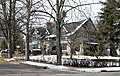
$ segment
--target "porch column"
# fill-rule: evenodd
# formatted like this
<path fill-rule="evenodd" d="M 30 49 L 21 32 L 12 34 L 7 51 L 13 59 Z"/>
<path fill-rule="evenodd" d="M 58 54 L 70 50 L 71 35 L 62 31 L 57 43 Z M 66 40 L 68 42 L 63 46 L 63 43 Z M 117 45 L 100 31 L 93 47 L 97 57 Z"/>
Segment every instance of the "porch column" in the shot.
<path fill-rule="evenodd" d="M 84 55 L 83 42 L 82 44 L 81 42 L 80 47 L 79 55 Z"/>

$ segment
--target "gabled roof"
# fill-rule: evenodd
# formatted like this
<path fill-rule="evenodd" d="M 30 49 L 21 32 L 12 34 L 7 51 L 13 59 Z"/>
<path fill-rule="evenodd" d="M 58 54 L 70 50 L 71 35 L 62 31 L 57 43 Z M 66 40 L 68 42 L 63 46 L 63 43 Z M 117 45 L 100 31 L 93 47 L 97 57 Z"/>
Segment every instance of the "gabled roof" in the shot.
<path fill-rule="evenodd" d="M 76 30 L 77 31 L 85 24 L 89 21 L 94 25 L 91 19 L 89 18 L 84 20 L 76 22 L 67 23 L 62 26 L 61 32 L 62 36 L 69 36 L 74 34 L 75 32 L 76 34 Z M 51 22 L 47 23 L 47 29 L 46 27 L 47 30 L 50 34 L 49 35 L 55 35 L 55 24 Z M 94 26 L 93 27 L 96 29 Z M 49 26 L 49 27 L 48 28 L 48 26 Z M 51 37 L 53 36 L 50 36 Z M 54 36 L 54 37 L 55 37 L 56 36 Z M 48 36 L 48 37 L 49 37 L 49 36 Z"/>
<path fill-rule="evenodd" d="M 47 22 L 46 25 L 46 29 L 47 33 L 51 34 L 55 34 L 56 33 L 55 30 L 56 32 L 55 23 L 53 22 Z"/>
<path fill-rule="evenodd" d="M 86 22 L 90 20 L 91 21 L 93 20 L 89 19 L 91 18 L 83 20 L 82 21 L 76 22 L 73 23 L 73 27 L 69 26 L 70 27 L 74 29 L 72 31 L 68 31 L 70 32 L 65 35 L 68 36 L 72 35 L 83 26 Z M 65 29 L 67 29 L 66 27 Z M 74 25 L 75 25 L 75 26 L 74 27 Z M 76 28 L 76 26 L 77 26 L 77 27 Z"/>
<path fill-rule="evenodd" d="M 67 23 L 63 25 L 63 29 L 67 32 L 71 32 L 75 30 L 78 26 L 84 22 L 86 20 L 82 20 L 82 21 L 75 22 Z"/>

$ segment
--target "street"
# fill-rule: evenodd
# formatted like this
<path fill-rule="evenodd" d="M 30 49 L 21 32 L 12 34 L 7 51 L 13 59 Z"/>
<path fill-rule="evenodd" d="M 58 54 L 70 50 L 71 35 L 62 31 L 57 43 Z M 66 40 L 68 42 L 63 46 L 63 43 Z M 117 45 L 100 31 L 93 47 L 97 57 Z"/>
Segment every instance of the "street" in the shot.
<path fill-rule="evenodd" d="M 24 65 L 22 64 L 14 64 L 6 62 L 0 62 L 0 76 L 59 76 L 64 75 L 62 76 L 67 75 L 73 74 L 71 73 L 73 72 L 61 71 L 47 69 L 41 69 L 36 67 Z"/>
<path fill-rule="evenodd" d="M 20 64 L 14 64 L 6 62 L 0 62 L 0 76 L 119 76 L 120 74 L 120 72 L 108 72 L 94 73 L 87 73 L 83 72 L 71 71 L 55 70 L 47 69 L 43 69 L 31 66 Z"/>

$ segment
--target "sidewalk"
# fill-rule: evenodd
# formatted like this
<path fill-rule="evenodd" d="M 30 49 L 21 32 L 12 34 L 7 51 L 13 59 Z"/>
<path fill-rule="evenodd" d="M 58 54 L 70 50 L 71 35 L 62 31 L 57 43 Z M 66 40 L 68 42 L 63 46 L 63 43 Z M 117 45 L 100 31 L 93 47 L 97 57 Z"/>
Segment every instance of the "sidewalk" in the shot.
<path fill-rule="evenodd" d="M 29 61 L 26 61 L 21 63 L 34 66 L 45 68 L 58 70 L 67 71 L 73 71 L 86 72 L 120 72 L 120 67 L 110 67 L 96 68 L 79 68 L 75 67 L 63 66 L 61 65 L 59 66 L 51 64 L 42 63 Z"/>

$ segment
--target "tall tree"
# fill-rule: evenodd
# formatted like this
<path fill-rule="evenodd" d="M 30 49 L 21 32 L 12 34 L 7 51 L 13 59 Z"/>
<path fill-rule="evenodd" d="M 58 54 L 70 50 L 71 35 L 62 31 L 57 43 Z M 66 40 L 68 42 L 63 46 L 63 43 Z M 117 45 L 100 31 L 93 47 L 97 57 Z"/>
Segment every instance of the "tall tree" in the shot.
<path fill-rule="evenodd" d="M 56 32 L 56 40 L 57 56 L 57 61 L 58 65 L 60 65 L 62 61 L 61 60 L 62 53 L 61 44 L 61 28 L 65 22 L 66 21 L 73 20 L 75 21 L 77 19 L 81 19 L 79 18 L 81 13 L 81 11 L 83 15 L 83 10 L 82 12 L 80 7 L 82 6 L 94 4 L 98 4 L 96 3 L 91 3 L 85 4 L 81 4 L 81 1 L 79 0 L 71 0 L 73 1 L 67 0 L 46 0 L 48 1 L 41 0 L 41 5 L 38 6 L 41 6 L 39 9 L 31 11 L 35 13 L 35 12 L 39 12 L 39 15 L 40 13 L 42 17 L 47 18 L 44 20 L 53 21 L 55 22 Z M 65 14 L 69 13 L 69 18 L 65 20 L 65 18 L 67 15 Z M 46 5 L 47 3 L 47 7 Z"/>
<path fill-rule="evenodd" d="M 100 45 L 101 47 L 99 48 L 103 48 L 100 50 L 105 50 L 107 48 L 111 49 L 110 50 L 110 55 L 116 54 L 115 50 L 119 47 L 118 46 L 120 39 L 120 25 L 119 27 L 120 23 L 119 19 L 120 17 L 120 10 L 119 12 L 118 8 L 120 5 L 120 1 L 118 0 L 119 1 L 115 0 L 107 0 L 107 1 L 103 3 L 102 1 L 102 3 L 104 6 L 104 8 L 100 9 L 103 11 L 100 13 L 100 17 L 99 28 L 98 26 L 99 30 L 99 35 L 98 39 L 99 38 Z"/>
<path fill-rule="evenodd" d="M 19 3 L 23 0 L 0 0 L 0 6 L 1 4 L 0 11 L 0 27 L 1 25 L 0 31 L 2 31 L 7 42 L 8 46 L 8 52 L 9 50 L 8 57 L 11 58 L 12 56 L 12 54 L 15 49 L 15 44 L 14 46 L 16 38 L 16 36 L 15 38 L 16 34 L 19 34 L 20 35 L 21 30 L 20 30 L 22 26 L 18 26 L 21 24 L 23 24 L 23 18 L 25 17 L 24 12 L 22 15 L 21 11 L 23 8 L 23 6 Z M 18 6 L 16 6 L 17 3 Z"/>
<path fill-rule="evenodd" d="M 7 42 L 8 46 L 8 52 L 9 50 L 8 57 L 11 58 L 12 57 L 13 49 L 13 41 L 12 43 L 13 39 L 13 30 L 15 19 L 15 14 L 16 0 L 1 0 L 0 3 L 1 4 L 0 11 L 0 23 L 1 29 Z"/>
<path fill-rule="evenodd" d="M 25 35 L 25 60 L 29 60 L 29 44 L 30 34 L 33 32 L 29 30 L 32 30 L 29 28 L 33 25 L 35 25 L 36 21 L 39 21 L 35 19 L 38 18 L 39 14 L 32 13 L 31 11 L 34 9 L 34 10 L 39 8 L 39 6 L 37 5 L 42 4 L 40 2 L 42 1 L 37 0 L 39 1 L 35 0 L 19 0 L 19 1 L 21 4 L 20 8 L 21 6 L 22 8 L 22 10 L 20 14 L 22 19 L 20 19 L 20 23 L 22 24 L 21 27 L 23 27 L 23 30 L 20 31 Z"/>
<path fill-rule="evenodd" d="M 25 56 L 26 56 L 26 60 L 29 60 L 29 29 L 30 21 L 31 11 L 30 13 L 31 9 L 32 0 L 26 0 L 26 9 L 27 7 L 26 12 L 26 41 L 25 45 L 26 49 Z"/>

